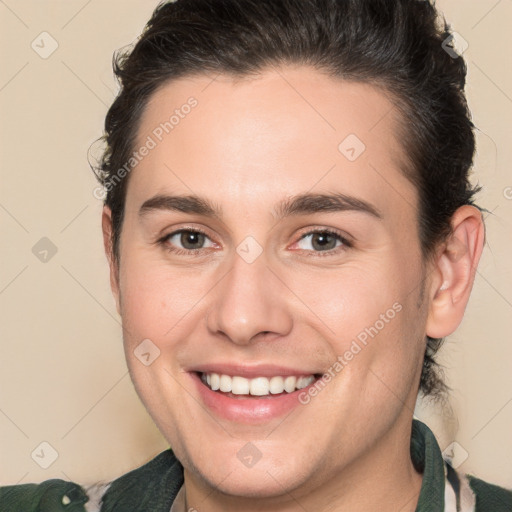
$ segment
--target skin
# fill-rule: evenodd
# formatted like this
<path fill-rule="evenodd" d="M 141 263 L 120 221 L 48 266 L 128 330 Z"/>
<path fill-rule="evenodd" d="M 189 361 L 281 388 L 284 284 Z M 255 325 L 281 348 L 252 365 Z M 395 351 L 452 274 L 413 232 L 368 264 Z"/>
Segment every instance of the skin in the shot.
<path fill-rule="evenodd" d="M 192 95 L 199 103 L 130 173 L 120 245 L 120 263 L 112 257 L 110 210 L 105 206 L 102 220 L 106 254 L 110 264 L 112 289 L 123 324 L 124 347 L 130 374 L 141 400 L 184 466 L 187 506 L 202 511 L 244 511 L 347 510 L 414 511 L 423 479 L 414 469 L 409 454 L 411 420 L 417 395 L 426 335 L 441 337 L 452 333 L 462 320 L 485 237 L 480 213 L 475 207 L 463 206 L 452 217 L 453 236 L 439 246 L 431 263 L 422 261 L 417 224 L 417 191 L 399 169 L 407 163 L 398 136 L 398 115 L 384 91 L 369 85 L 335 80 L 305 66 L 266 69 L 260 76 L 235 80 L 225 75 L 185 77 L 167 84 L 153 95 L 141 119 L 136 147 Z M 371 326 L 396 302 L 402 309 L 308 404 L 297 407 L 288 416 L 257 424 L 242 424 L 217 417 L 205 408 L 186 371 L 197 364 L 225 361 L 277 364 L 321 373 L 327 371 L 361 331 Z M 272 213 L 278 201 L 305 192 L 330 193 L 335 191 L 359 198 L 377 207 L 383 218 L 352 211 L 312 213 L 275 220 Z M 140 205 L 156 194 L 193 194 L 205 197 L 222 208 L 222 219 L 181 212 L 158 210 L 139 216 Z M 177 254 L 169 251 L 170 246 L 186 251 L 178 236 L 157 243 L 162 237 L 185 227 L 202 229 L 208 234 L 198 254 Z M 329 256 L 306 233 L 316 228 L 336 230 L 353 242 L 351 248 L 339 242 L 328 246 Z M 357 134 L 367 149 L 352 163 L 337 148 L 347 134 Z M 160 356 L 147 367 L 133 355 L 138 344 L 147 337 L 159 348 Z M 235 250 L 248 235 L 253 237 L 264 251 L 249 265 Z M 236 453 L 249 441 L 261 452 L 261 459 L 250 469 L 241 463 Z"/>

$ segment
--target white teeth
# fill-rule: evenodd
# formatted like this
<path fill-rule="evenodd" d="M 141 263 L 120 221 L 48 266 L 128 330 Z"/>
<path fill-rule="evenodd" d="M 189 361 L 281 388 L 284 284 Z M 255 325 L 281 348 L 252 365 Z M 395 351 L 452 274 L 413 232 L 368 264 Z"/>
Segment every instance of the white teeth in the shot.
<path fill-rule="evenodd" d="M 239 376 L 230 376 L 223 374 L 211 373 L 203 374 L 201 376 L 202 381 L 214 391 L 231 392 L 237 395 L 244 395 L 263 396 L 271 394 L 279 394 L 284 392 L 291 393 L 298 389 L 303 389 L 312 383 L 316 378 L 312 375 L 295 377 L 297 376 L 274 376 L 269 379 L 265 377 L 260 377 L 249 379 Z"/>
<path fill-rule="evenodd" d="M 284 383 L 284 388 L 286 392 L 290 393 L 294 391 L 295 391 L 297 378 L 293 376 L 289 376 L 285 378 Z"/>
<path fill-rule="evenodd" d="M 233 394 L 249 394 L 250 386 L 249 380 L 245 378 L 238 376 L 236 376 L 232 378 L 232 388 L 231 390 Z"/>
<path fill-rule="evenodd" d="M 269 379 L 265 377 L 259 377 L 250 380 L 250 394 L 252 395 L 259 396 L 268 395 L 270 390 L 269 387 Z"/>
<path fill-rule="evenodd" d="M 230 376 L 225 375 L 221 375 L 220 378 L 220 391 L 227 392 L 231 392 L 232 388 L 232 380 Z"/>
<path fill-rule="evenodd" d="M 279 376 L 275 376 L 270 379 L 269 384 L 269 389 L 270 393 L 274 394 L 278 394 L 283 392 L 284 390 L 284 381 L 283 377 Z"/>
<path fill-rule="evenodd" d="M 211 389 L 215 391 L 220 389 L 220 377 L 218 374 L 212 373 L 213 374 L 209 374 L 211 380 L 210 385 Z M 208 379 L 208 374 L 207 377 Z"/>
<path fill-rule="evenodd" d="M 306 387 L 311 384 L 314 380 L 314 376 L 308 376 L 306 377 L 302 376 L 297 379 L 296 388 L 298 389 L 302 389 Z"/>

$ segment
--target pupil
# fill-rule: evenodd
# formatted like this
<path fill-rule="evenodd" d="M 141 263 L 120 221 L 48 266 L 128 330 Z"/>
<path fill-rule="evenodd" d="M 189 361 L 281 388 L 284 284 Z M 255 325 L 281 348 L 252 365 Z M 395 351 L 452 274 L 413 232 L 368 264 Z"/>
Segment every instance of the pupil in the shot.
<path fill-rule="evenodd" d="M 183 232 L 181 236 L 181 238 L 180 242 L 182 243 L 183 247 L 190 249 L 195 249 L 194 244 L 198 245 L 197 244 L 203 239 L 200 238 L 205 236 L 201 233 L 191 232 Z M 188 246 L 192 245 L 192 247 Z"/>
<path fill-rule="evenodd" d="M 335 239 L 330 234 L 322 233 L 318 233 L 320 234 L 315 234 L 313 237 L 313 245 L 315 245 L 315 239 L 318 240 L 319 247 L 322 249 L 326 249 L 326 245 L 328 245 L 330 241 L 332 246 L 333 247 L 327 247 L 328 249 L 336 247 L 335 246 Z M 334 242 L 334 245 L 332 245 L 332 242 Z"/>

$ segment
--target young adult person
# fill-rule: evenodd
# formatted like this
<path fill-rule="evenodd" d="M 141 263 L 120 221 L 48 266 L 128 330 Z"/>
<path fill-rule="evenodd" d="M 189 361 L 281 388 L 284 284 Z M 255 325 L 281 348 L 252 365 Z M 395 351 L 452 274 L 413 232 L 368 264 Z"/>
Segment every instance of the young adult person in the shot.
<path fill-rule="evenodd" d="M 431 2 L 416 0 L 180 0 L 160 4 L 133 49 L 116 60 L 115 70 L 122 87 L 105 120 L 106 149 L 97 174 L 106 192 L 102 226 L 114 297 L 122 320 L 126 360 L 138 395 L 172 448 L 105 487 L 101 502 L 101 511 L 207 512 L 292 511 L 512 511 L 512 492 L 455 471 L 443 458 L 435 437 L 426 425 L 412 418 L 417 396 L 444 393 L 445 387 L 436 370 L 435 355 L 444 337 L 454 332 L 464 315 L 484 241 L 484 225 L 468 177 L 476 144 L 464 93 L 466 67 L 449 43 L 450 34 Z"/>

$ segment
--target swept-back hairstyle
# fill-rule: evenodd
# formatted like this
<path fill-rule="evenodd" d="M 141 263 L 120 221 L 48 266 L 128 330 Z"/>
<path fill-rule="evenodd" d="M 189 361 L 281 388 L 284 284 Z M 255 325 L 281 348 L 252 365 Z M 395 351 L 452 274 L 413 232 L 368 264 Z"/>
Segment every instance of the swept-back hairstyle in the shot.
<path fill-rule="evenodd" d="M 329 76 L 374 85 L 384 91 L 397 107 L 402 121 L 398 135 L 408 162 L 403 172 L 417 188 L 419 197 L 418 225 L 424 261 L 432 257 L 436 248 L 451 232 L 450 217 L 463 204 L 473 204 L 473 196 L 481 187 L 472 188 L 468 177 L 475 149 L 473 129 L 464 93 L 466 67 L 463 59 L 451 48 L 449 27 L 439 16 L 433 4 L 427 0 L 178 0 L 159 4 L 134 47 L 114 55 L 114 71 L 120 83 L 120 92 L 107 113 L 104 138 L 105 148 L 95 172 L 106 192 L 104 203 L 111 208 L 113 228 L 112 245 L 113 255 L 119 265 L 119 242 L 122 225 L 128 175 L 113 186 L 113 177 L 130 161 L 141 116 L 152 94 L 169 81 L 192 74 L 219 73 L 240 77 L 257 74 L 271 66 L 291 64 L 308 65 Z M 446 390 L 434 357 L 443 340 L 428 336 L 420 387 L 424 395 L 436 395 Z"/>

